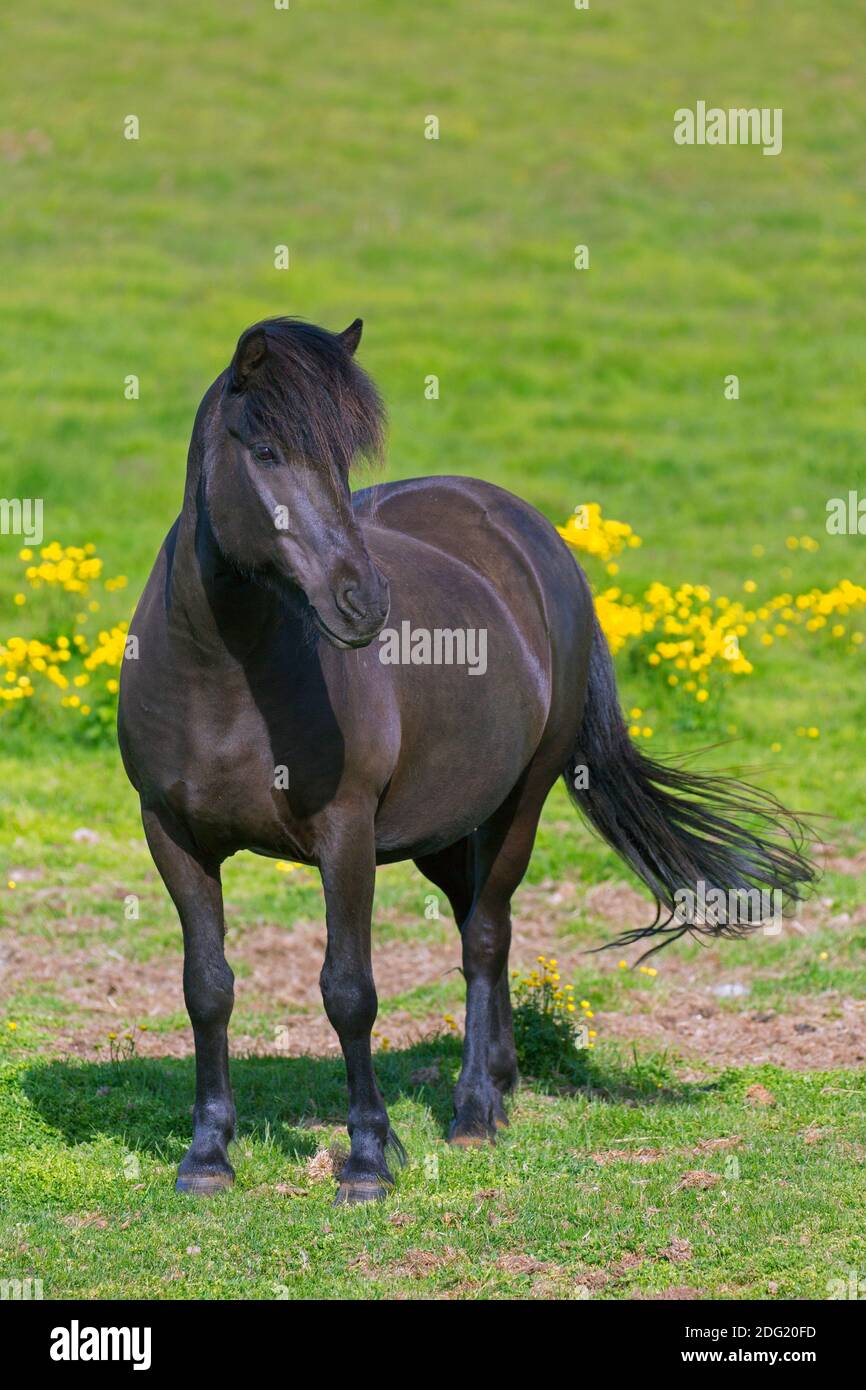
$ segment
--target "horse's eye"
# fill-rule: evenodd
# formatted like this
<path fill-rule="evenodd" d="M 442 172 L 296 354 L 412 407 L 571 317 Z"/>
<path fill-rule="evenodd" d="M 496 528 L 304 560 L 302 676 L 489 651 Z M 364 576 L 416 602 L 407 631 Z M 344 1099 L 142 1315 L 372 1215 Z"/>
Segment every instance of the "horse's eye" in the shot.
<path fill-rule="evenodd" d="M 252 448 L 252 453 L 257 460 L 263 462 L 271 462 L 274 458 L 274 454 L 270 447 L 265 444 L 255 444 Z"/>

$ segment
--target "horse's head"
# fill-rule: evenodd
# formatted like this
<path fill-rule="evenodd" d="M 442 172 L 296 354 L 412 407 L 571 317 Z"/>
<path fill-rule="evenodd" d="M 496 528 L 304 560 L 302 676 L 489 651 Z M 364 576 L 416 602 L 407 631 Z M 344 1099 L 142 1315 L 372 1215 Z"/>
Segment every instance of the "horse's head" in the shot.
<path fill-rule="evenodd" d="M 337 647 L 361 647 L 372 641 L 386 622 L 389 606 L 388 584 L 372 562 L 352 510 L 348 474 L 356 454 L 377 455 L 382 447 L 383 407 L 375 387 L 352 358 L 361 336 L 360 319 L 338 335 L 299 321 L 275 318 L 253 326 L 242 335 L 229 368 L 214 388 L 213 408 L 200 414 L 202 471 L 206 506 L 217 544 L 230 564 L 276 589 L 290 602 L 308 600 L 317 628 Z"/>

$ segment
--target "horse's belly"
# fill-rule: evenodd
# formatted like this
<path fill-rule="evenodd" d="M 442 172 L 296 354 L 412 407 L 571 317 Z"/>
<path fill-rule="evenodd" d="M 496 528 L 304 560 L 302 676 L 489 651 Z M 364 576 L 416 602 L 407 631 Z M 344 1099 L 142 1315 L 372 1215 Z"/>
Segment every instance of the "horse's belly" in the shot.
<path fill-rule="evenodd" d="M 423 721 L 404 723 L 400 757 L 375 819 L 377 851 L 382 861 L 431 853 L 472 832 L 499 808 L 516 785 L 542 740 L 549 712 L 546 680 L 535 681 L 527 670 L 514 669 L 512 681 L 491 681 L 456 670 L 437 673 L 436 691 L 428 690 Z"/>

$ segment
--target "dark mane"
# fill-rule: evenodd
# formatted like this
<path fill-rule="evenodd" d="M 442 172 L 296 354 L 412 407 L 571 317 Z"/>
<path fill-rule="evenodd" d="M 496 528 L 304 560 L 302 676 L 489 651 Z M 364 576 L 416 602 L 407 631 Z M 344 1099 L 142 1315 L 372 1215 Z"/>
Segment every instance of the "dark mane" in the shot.
<path fill-rule="evenodd" d="M 265 332 L 269 351 L 244 392 L 244 423 L 250 433 L 274 434 L 289 450 L 345 473 L 358 456 L 379 461 L 384 447 L 385 408 L 375 385 L 347 350 L 340 336 L 305 321 L 280 316 L 254 325 Z M 238 381 L 233 358 L 229 380 Z"/>

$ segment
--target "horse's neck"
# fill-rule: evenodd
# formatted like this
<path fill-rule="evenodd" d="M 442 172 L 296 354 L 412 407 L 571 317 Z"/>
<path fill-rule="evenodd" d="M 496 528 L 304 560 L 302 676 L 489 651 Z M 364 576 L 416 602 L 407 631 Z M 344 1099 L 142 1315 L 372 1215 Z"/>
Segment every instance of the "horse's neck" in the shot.
<path fill-rule="evenodd" d="M 187 497 L 180 517 L 171 565 L 169 588 L 170 623 L 174 636 L 193 650 L 198 658 L 210 664 L 222 657 L 234 663 L 261 640 L 268 630 L 277 626 L 280 620 L 278 600 L 260 585 L 242 576 L 225 561 L 218 547 L 206 513 L 198 498 Z"/>

